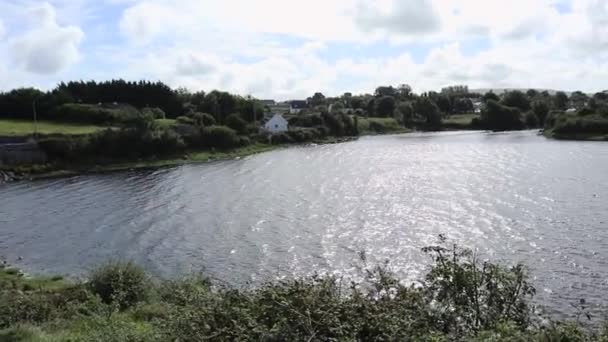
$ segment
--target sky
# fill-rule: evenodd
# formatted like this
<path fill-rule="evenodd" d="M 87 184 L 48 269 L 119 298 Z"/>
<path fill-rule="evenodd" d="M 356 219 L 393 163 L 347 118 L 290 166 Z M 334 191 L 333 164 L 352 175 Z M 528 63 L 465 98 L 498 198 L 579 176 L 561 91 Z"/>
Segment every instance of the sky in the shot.
<path fill-rule="evenodd" d="M 0 90 L 31 86 L 51 90 L 58 82 L 73 80 L 145 79 L 162 81 L 174 87 L 185 87 L 193 91 L 218 89 L 256 97 L 282 100 L 308 97 L 319 91 L 330 97 L 345 93 L 371 93 L 377 86 L 408 84 L 417 92 L 436 90 L 448 85 L 465 84 L 472 88 L 541 88 L 593 92 L 608 89 L 608 0 L 230 0 L 51 0 L 47 1 L 1 0 L 0 5 Z"/>

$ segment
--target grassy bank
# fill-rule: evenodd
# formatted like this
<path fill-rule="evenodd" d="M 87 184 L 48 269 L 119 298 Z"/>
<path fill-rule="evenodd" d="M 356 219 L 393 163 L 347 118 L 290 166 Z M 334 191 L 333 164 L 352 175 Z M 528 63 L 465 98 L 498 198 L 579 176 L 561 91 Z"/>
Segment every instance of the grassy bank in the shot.
<path fill-rule="evenodd" d="M 222 160 L 227 160 L 244 157 L 260 153 L 271 151 L 283 147 L 278 145 L 270 145 L 257 143 L 248 146 L 227 151 L 191 151 L 180 157 L 157 159 L 140 160 L 128 162 L 121 162 L 105 164 L 53 164 L 22 166 L 8 168 L 5 170 L 16 172 L 21 178 L 28 179 L 42 179 L 69 176 L 86 173 L 99 173 L 138 170 L 154 169 Z"/>
<path fill-rule="evenodd" d="M 406 133 L 411 132 L 411 130 L 401 125 L 396 119 L 392 118 L 381 118 L 371 117 L 367 118 L 359 117 L 358 120 L 358 125 L 359 131 L 361 135 L 387 134 L 391 134 Z"/>
<path fill-rule="evenodd" d="M 472 122 L 473 118 L 478 118 L 481 116 L 477 114 L 469 113 L 471 114 L 458 114 L 452 115 L 444 119 L 443 119 L 442 123 L 443 127 L 447 129 L 460 130 L 469 130 L 473 129 Z"/>
<path fill-rule="evenodd" d="M 319 275 L 306 278 L 275 281 L 253 288 L 237 289 L 214 284 L 200 275 L 179 280 L 161 281 L 153 279 L 144 270 L 130 263 L 112 263 L 104 265 L 91 273 L 86 282 L 67 283 L 62 280 L 35 280 L 17 275 L 13 269 L 0 269 L 0 341 L 261 341 L 607 341 L 608 331 L 585 328 L 581 321 L 559 322 L 542 319 L 533 311 L 532 304 L 535 291 L 527 279 L 526 269 L 520 265 L 508 267 L 481 261 L 470 251 L 443 243 L 425 248 L 431 262 L 428 272 L 415 286 L 406 286 L 392 274 L 387 266 L 367 268 L 364 254 L 360 258 L 362 281 L 354 283 L 336 277 Z"/>
<path fill-rule="evenodd" d="M 104 128 L 104 127 L 92 125 L 84 125 L 43 121 L 42 121 L 37 122 L 37 130 L 38 134 L 49 135 L 59 134 L 66 135 L 82 135 L 94 133 Z M 2 119 L 0 122 L 0 136 L 8 136 L 12 137 L 21 136 L 30 136 L 34 134 L 34 126 L 33 121 L 20 120 Z"/>

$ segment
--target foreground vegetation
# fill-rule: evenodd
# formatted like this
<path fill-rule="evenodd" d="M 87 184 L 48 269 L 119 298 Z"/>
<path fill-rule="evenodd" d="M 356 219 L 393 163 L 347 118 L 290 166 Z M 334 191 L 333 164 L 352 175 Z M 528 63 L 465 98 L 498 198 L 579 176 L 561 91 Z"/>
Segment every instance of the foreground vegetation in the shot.
<path fill-rule="evenodd" d="M 534 312 L 532 302 L 535 291 L 527 279 L 526 269 L 520 265 L 506 267 L 482 261 L 471 251 L 453 246 L 449 248 L 443 239 L 441 244 L 425 248 L 433 263 L 424 279 L 411 286 L 404 285 L 391 273 L 388 265 L 370 268 L 365 266 L 365 255 L 361 255 L 363 282 L 352 282 L 336 277 L 320 275 L 307 278 L 266 283 L 256 288 L 238 289 L 216 285 L 199 275 L 182 280 L 156 281 L 132 263 L 109 263 L 92 272 L 85 283 L 69 283 L 60 278 L 29 279 L 14 269 L 4 268 L 0 270 L 0 341 L 9 341 L 313 341 L 608 341 L 608 330 L 586 328 L 581 320 L 570 322 L 554 322 L 540 319 Z"/>

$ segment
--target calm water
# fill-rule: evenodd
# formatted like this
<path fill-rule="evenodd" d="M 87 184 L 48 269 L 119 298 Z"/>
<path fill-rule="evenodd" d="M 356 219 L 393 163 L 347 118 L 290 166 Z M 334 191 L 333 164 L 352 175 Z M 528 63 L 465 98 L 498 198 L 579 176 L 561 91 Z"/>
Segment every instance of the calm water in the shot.
<path fill-rule="evenodd" d="M 465 133 L 419 134 L 362 138 L 357 142 L 313 147 L 291 148 L 232 161 L 186 166 L 152 172 L 136 172 L 86 176 L 0 186 L 0 255 L 31 272 L 81 274 L 105 260 L 116 257 L 135 260 L 162 277 L 202 270 L 213 278 L 235 284 L 327 271 L 356 276 L 358 252 L 365 251 L 371 263 L 390 258 L 393 269 L 406 279 L 415 279 L 424 273 L 430 260 L 419 249 L 435 242 L 442 232 L 455 242 L 477 249 L 489 259 L 526 263 L 530 268 L 542 303 L 557 312 L 570 313 L 568 303 L 584 298 L 599 308 L 608 306 L 608 197 L 608 143 L 550 141 L 531 132 L 499 134 Z"/>

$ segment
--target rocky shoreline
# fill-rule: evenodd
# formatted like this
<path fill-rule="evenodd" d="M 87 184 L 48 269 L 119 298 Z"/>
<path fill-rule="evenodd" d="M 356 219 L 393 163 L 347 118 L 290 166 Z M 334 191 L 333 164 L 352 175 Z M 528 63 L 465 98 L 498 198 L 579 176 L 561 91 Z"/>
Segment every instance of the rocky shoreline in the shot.
<path fill-rule="evenodd" d="M 10 171 L 4 171 L 0 170 L 0 184 L 8 183 L 11 182 L 16 181 L 21 179 L 21 177 L 14 172 Z"/>

